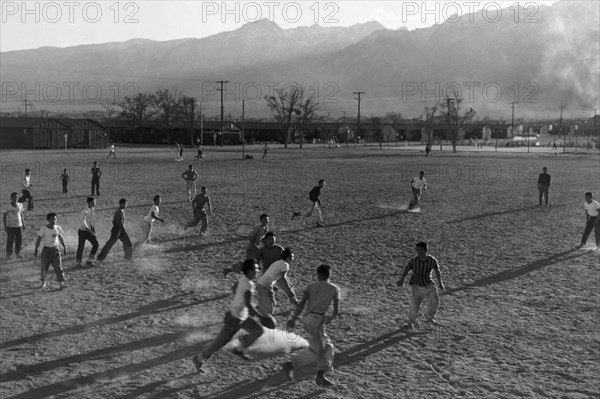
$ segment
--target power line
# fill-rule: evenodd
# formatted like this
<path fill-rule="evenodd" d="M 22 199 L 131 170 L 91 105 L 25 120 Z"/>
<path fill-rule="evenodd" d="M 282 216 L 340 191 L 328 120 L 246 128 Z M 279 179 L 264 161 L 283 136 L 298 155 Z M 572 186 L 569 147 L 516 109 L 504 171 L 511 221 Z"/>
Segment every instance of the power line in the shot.
<path fill-rule="evenodd" d="M 224 89 L 223 88 L 223 84 L 225 84 L 229 82 L 230 81 L 225 81 L 221 80 L 216 82 L 216 83 L 220 84 L 220 88 L 218 89 L 221 93 L 221 112 L 220 123 L 221 143 L 221 149 L 223 146 L 223 135 L 224 137 L 223 128 L 223 118 L 224 112 L 223 97 L 223 93 Z"/>
<path fill-rule="evenodd" d="M 366 93 L 364 92 L 353 92 L 353 94 L 358 95 L 358 96 L 359 97 L 354 99 L 358 100 L 358 105 L 357 124 L 357 130 L 354 136 L 354 142 L 356 148 L 356 143 L 357 137 L 360 131 L 359 129 L 360 127 L 360 111 L 361 95 Z"/>

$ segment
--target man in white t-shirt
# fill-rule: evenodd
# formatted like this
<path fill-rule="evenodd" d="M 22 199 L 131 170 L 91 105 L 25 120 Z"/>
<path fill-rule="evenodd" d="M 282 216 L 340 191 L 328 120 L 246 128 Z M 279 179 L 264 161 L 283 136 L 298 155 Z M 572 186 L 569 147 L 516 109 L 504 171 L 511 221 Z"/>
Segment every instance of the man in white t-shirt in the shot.
<path fill-rule="evenodd" d="M 93 245 L 88 257 L 88 265 L 94 266 L 92 262 L 95 258 L 96 253 L 99 247 L 99 243 L 96 236 L 95 229 L 95 223 L 96 219 L 95 214 L 95 209 L 96 201 L 94 197 L 88 197 L 86 206 L 81 213 L 81 223 L 78 232 L 78 245 L 76 255 L 76 265 L 80 267 L 83 266 L 82 263 L 83 253 L 85 246 L 85 242 L 88 241 Z"/>
<path fill-rule="evenodd" d="M 424 171 L 420 171 L 419 176 L 414 178 L 411 182 L 411 186 L 413 198 L 409 205 L 408 209 L 411 210 L 419 205 L 420 198 L 423 190 L 427 189 L 427 182 L 424 176 L 425 175 Z"/>
<path fill-rule="evenodd" d="M 22 232 L 25 228 L 24 217 L 24 209 L 22 204 L 18 202 L 19 195 L 15 192 L 12 192 L 10 197 L 11 199 L 10 203 L 4 208 L 3 215 L 4 228 L 7 234 L 6 253 L 8 259 L 12 259 L 13 243 L 14 242 L 15 257 L 22 259 L 21 251 L 22 239 Z"/>
<path fill-rule="evenodd" d="M 262 314 L 255 308 L 251 301 L 252 296 L 255 292 L 255 284 L 253 281 L 260 268 L 254 259 L 247 259 L 242 266 L 242 275 L 236 284 L 234 297 L 229 309 L 225 314 L 223 327 L 216 337 L 200 354 L 193 357 L 192 360 L 196 369 L 199 373 L 204 372 L 203 363 L 210 359 L 212 355 L 229 343 L 233 337 L 237 334 L 240 329 L 246 330 L 247 334 L 238 338 L 243 349 L 231 349 L 232 353 L 246 360 L 251 359 L 245 354 L 245 349 L 249 347 L 262 335 L 263 331 L 261 324 L 250 316 L 258 317 L 261 323 L 265 323 L 265 318 L 270 318 L 269 316 Z"/>
<path fill-rule="evenodd" d="M 142 225 L 142 234 L 140 240 L 137 244 L 137 246 L 143 245 L 147 242 L 150 242 L 150 236 L 154 220 L 158 220 L 164 223 L 164 219 L 158 216 L 159 212 L 159 208 L 158 205 L 160 205 L 162 201 L 160 196 L 156 195 L 154 198 L 154 203 L 151 208 L 147 215 L 143 218 Z"/>
<path fill-rule="evenodd" d="M 579 247 L 583 247 L 586 243 L 589 236 L 592 230 L 596 231 L 595 232 L 595 236 L 596 244 L 597 249 L 600 248 L 600 203 L 597 201 L 592 199 L 592 193 L 588 191 L 585 195 L 585 200 L 584 207 L 586 211 L 586 224 L 581 241 Z"/>
<path fill-rule="evenodd" d="M 41 253 L 41 284 L 40 288 L 47 286 L 45 281 L 49 266 L 52 265 L 60 285 L 60 289 L 64 288 L 65 277 L 62 267 L 61 255 L 58 247 L 59 241 L 63 248 L 63 254 L 66 255 L 66 247 L 63 238 L 64 233 L 62 228 L 56 224 L 57 220 L 57 213 L 48 213 L 47 218 L 48 224 L 40 228 L 37 233 L 37 240 L 35 246 L 34 255 L 37 259 L 38 254 L 38 250 L 41 242 L 44 245 Z"/>
<path fill-rule="evenodd" d="M 262 313 L 272 315 L 276 304 L 274 286 L 279 282 L 278 286 L 282 288 L 289 297 L 291 304 L 298 305 L 298 301 L 295 293 L 287 277 L 290 268 L 290 264 L 294 258 L 294 254 L 290 248 L 285 248 L 281 255 L 281 260 L 277 261 L 270 265 L 268 269 L 258 278 L 256 286 L 258 305 L 258 310 Z"/>

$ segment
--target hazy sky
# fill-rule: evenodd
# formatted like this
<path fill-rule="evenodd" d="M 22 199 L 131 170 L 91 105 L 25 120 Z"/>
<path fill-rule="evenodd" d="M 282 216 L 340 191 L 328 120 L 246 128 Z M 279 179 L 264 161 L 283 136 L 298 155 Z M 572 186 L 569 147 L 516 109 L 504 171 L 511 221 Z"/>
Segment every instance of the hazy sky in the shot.
<path fill-rule="evenodd" d="M 514 7 L 504 13 L 511 13 L 508 17 L 521 20 L 535 16 L 540 5 L 552 5 L 555 1 L 336 1 L 175 1 L 75 1 L 66 0 L 62 1 L 1 1 L 2 20 L 0 26 L 0 52 L 49 46 L 63 47 L 128 40 L 134 38 L 142 38 L 160 41 L 192 37 L 201 38 L 225 31 L 235 30 L 246 23 L 266 18 L 287 29 L 316 24 L 323 26 L 346 26 L 376 20 L 389 29 L 397 29 L 404 26 L 410 30 L 435 25 L 456 14 L 468 21 L 467 13 L 474 11 L 491 19 L 496 18 L 499 7 L 506 8 L 518 3 L 527 8 L 517 15 Z"/>

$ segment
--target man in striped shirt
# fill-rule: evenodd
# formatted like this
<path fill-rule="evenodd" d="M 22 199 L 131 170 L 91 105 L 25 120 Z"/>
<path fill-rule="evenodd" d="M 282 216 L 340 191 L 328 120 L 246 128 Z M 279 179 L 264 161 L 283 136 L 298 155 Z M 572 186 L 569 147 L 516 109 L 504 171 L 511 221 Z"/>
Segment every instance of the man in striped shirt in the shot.
<path fill-rule="evenodd" d="M 411 259 L 405 268 L 400 280 L 396 281 L 399 287 L 403 285 L 405 277 L 411 269 L 413 272 L 409 283 L 412 287 L 412 299 L 410 307 L 408 325 L 409 329 L 414 329 L 417 324 L 418 314 L 423 300 L 427 298 L 429 302 L 428 310 L 425 315 L 425 321 L 436 324 L 435 316 L 438 308 L 438 289 L 431 279 L 431 271 L 435 271 L 438 282 L 441 289 L 445 290 L 437 260 L 433 257 L 427 254 L 427 245 L 424 241 L 416 244 L 417 257 Z"/>

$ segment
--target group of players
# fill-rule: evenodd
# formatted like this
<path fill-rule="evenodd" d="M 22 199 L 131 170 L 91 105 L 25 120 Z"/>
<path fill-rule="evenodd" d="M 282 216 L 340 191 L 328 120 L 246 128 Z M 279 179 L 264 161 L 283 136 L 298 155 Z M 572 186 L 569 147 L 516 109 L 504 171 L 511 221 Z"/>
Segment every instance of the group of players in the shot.
<path fill-rule="evenodd" d="M 316 270 L 316 281 L 306 287 L 299 301 L 288 275 L 295 256 L 291 248 L 284 248 L 276 243 L 276 236 L 269 224 L 269 216 L 265 213 L 259 217 L 260 222 L 251 232 L 245 254 L 246 260 L 223 270 L 223 274 L 236 273 L 240 276 L 233 288 L 233 298 L 224 319 L 223 328 L 201 353 L 191 358 L 198 373 L 205 372 L 205 363 L 220 349 L 227 345 L 241 329 L 247 332 L 239 338 L 242 349 L 232 348 L 232 353 L 246 360 L 251 359 L 246 350 L 263 334 L 263 327 L 275 328 L 274 312 L 277 304 L 275 292 L 282 290 L 295 308 L 286 326 L 292 328 L 306 307 L 302 321 L 309 336 L 309 346 L 297 352 L 290 361 L 282 364 L 282 368 L 291 381 L 295 381 L 295 371 L 299 368 L 316 363 L 316 383 L 323 387 L 335 385 L 324 373 L 333 369 L 334 347 L 326 332 L 326 326 L 339 315 L 340 288 L 330 281 L 332 270 L 330 265 L 322 264 Z M 88 197 L 86 206 L 81 212 L 76 259 L 77 266 L 83 266 L 83 251 L 87 240 L 92 245 L 86 265 L 101 265 L 117 240 L 122 241 L 125 261 L 131 260 L 134 247 L 125 226 L 125 211 L 128 201 L 124 198 L 120 199 L 118 208 L 113 215 L 111 235 L 95 260 L 96 253 L 99 248 L 95 227 L 96 219 L 94 189 L 99 196 L 99 180 L 102 173 L 95 161 L 92 170 L 92 196 Z M 428 300 L 428 308 L 424 316 L 426 322 L 437 323 L 435 317 L 438 307 L 438 288 L 445 289 L 437 260 L 427 253 L 427 244 L 419 241 L 416 245 L 417 256 L 408 262 L 397 285 L 402 286 L 407 275 L 412 271 L 410 282 L 412 293 L 407 329 L 416 329 L 419 324 L 419 310 L 423 301 Z M 66 255 L 63 229 L 57 223 L 58 219 L 56 213 L 47 213 L 47 223 L 38 230 L 34 253 L 36 258 L 41 244 L 41 288 L 45 288 L 48 269 L 52 264 L 61 290 L 66 286 L 59 244 Z M 21 258 L 21 230 L 25 230 L 24 203 L 28 201 L 28 210 L 34 209 L 31 191 L 30 170 L 27 168 L 23 182 L 23 195 L 13 192 L 3 214 L 7 240 L 7 256 L 11 259 L 13 243 L 16 257 Z M 185 225 L 186 229 L 201 223 L 200 236 L 205 236 L 208 225 L 208 216 L 212 212 L 210 200 L 205 186 L 196 194 L 195 182 L 199 176 L 191 164 L 181 176 L 186 181 L 187 199 L 192 204 L 194 220 Z M 321 195 L 326 182 L 322 179 L 308 192 L 309 206 L 305 212 L 292 212 L 292 219 L 301 216 L 314 218 L 316 227 L 325 227 L 321 210 Z M 592 199 L 591 193 L 585 193 L 586 226 L 580 246 L 584 245 L 591 231 L 595 229 L 596 243 L 600 241 L 599 215 L 600 204 Z M 136 242 L 136 247 L 150 240 L 153 221 L 166 221 L 158 215 L 162 197 L 156 195 L 150 210 L 143 220 L 140 239 Z M 422 192 L 428 186 L 422 170 L 411 182 L 412 196 L 408 210 L 418 207 Z M 540 206 L 543 194 L 547 207 L 550 178 L 545 167 L 538 183 Z M 437 286 L 430 277 L 433 271 L 437 279 Z M 63 181 L 63 193 L 67 189 Z M 333 312 L 327 314 L 333 304 Z M 114 157 L 114 146 L 110 152 Z M 257 305 L 252 304 L 255 296 Z"/>

